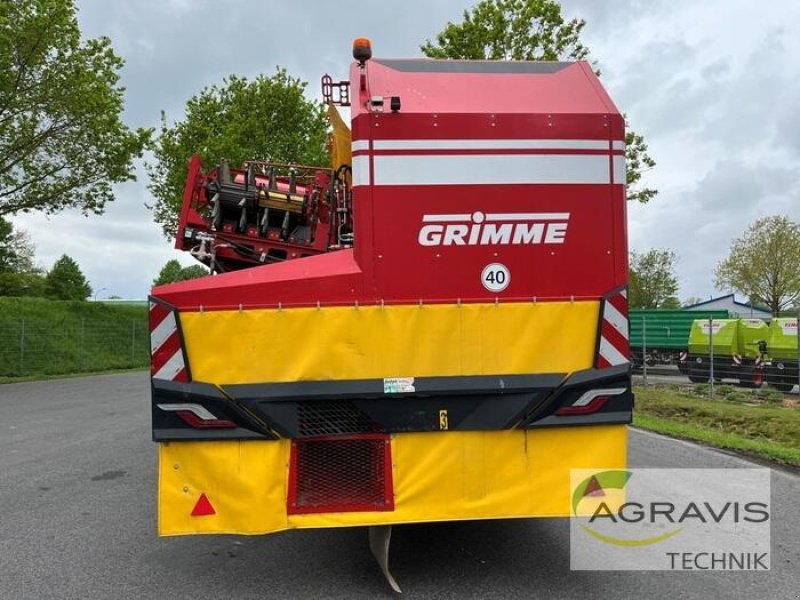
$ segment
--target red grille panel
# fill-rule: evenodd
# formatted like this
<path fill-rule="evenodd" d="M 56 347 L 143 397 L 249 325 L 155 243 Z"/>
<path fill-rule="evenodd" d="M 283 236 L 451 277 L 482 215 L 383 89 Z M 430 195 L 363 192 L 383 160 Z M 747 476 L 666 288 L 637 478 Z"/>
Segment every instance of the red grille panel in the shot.
<path fill-rule="evenodd" d="M 390 439 L 388 435 L 364 434 L 360 435 L 294 440 L 292 445 L 287 512 L 291 514 L 308 513 L 368 511 L 390 511 L 394 509 Z"/>

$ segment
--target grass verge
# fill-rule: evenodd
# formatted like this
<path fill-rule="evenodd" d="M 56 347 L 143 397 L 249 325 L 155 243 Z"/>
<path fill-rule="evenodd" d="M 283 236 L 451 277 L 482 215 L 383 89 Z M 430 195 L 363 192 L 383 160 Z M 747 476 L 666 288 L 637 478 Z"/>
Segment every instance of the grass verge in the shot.
<path fill-rule="evenodd" d="M 46 380 L 65 379 L 69 379 L 92 376 L 103 375 L 108 375 L 144 371 L 148 370 L 147 367 L 133 367 L 131 368 L 113 369 L 75 373 L 44 375 L 35 375 L 12 377 L 0 376 L 0 385 L 4 384 L 19 383 Z"/>
<path fill-rule="evenodd" d="M 149 336 L 146 307 L 108 305 L 103 303 L 60 301 L 38 298 L 1 297 L 0 302 L 0 377 L 17 381 L 21 378 L 37 378 L 144 367 L 149 364 Z"/>
<path fill-rule="evenodd" d="M 633 424 L 637 427 L 678 438 L 696 441 L 715 447 L 738 451 L 800 468 L 800 409 L 756 403 L 744 403 L 700 398 L 686 391 L 667 387 L 649 388 L 637 387 L 636 392 L 636 405 Z"/>

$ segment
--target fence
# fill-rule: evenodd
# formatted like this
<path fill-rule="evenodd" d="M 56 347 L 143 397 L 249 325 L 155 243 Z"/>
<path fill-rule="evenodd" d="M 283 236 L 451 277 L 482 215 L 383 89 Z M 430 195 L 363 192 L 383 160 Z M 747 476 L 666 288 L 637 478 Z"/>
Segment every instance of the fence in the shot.
<path fill-rule="evenodd" d="M 777 319 L 770 326 L 757 319 L 728 319 L 712 318 L 695 320 L 694 333 L 690 336 L 691 325 L 676 327 L 676 322 L 652 315 L 631 316 L 631 359 L 634 373 L 641 384 L 677 383 L 696 384 L 706 394 L 713 398 L 718 387 L 723 394 L 729 394 L 731 386 L 756 390 L 773 390 L 778 393 L 800 393 L 800 340 L 797 336 L 797 319 L 792 319 L 794 331 L 789 333 L 789 338 L 774 333 L 775 326 L 790 319 Z"/>
<path fill-rule="evenodd" d="M 125 368 L 146 367 L 149 363 L 149 333 L 147 320 L 95 318 L 88 317 L 63 319 L 55 323 L 33 318 L 20 317 L 16 319 L 4 319 L 0 324 L 0 377 L 12 377 L 38 375 L 51 375 Z"/>

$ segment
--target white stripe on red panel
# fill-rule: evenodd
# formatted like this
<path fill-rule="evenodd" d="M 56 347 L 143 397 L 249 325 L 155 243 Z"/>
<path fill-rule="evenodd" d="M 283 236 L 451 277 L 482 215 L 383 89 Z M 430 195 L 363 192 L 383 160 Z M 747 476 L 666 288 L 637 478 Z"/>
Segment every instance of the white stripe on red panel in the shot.
<path fill-rule="evenodd" d="M 601 337 L 601 340 L 599 348 L 599 354 L 609 365 L 613 366 L 623 364 L 628 362 L 628 357 L 624 355 L 604 337 Z"/>
<path fill-rule="evenodd" d="M 599 331 L 600 340 L 598 346 L 597 367 L 602 368 L 629 363 L 629 327 L 627 309 L 627 290 L 622 290 L 615 295 L 605 298 L 602 305 L 602 313 Z"/>
<path fill-rule="evenodd" d="M 617 184 L 626 184 L 626 161 L 624 156 L 612 156 L 612 169 L 613 179 L 612 183 Z"/>
<path fill-rule="evenodd" d="M 373 150 L 437 150 L 498 150 L 509 149 L 518 150 L 525 149 L 540 150 L 544 149 L 563 150 L 609 150 L 609 140 L 524 139 L 421 139 L 419 140 L 373 140 Z"/>
<path fill-rule="evenodd" d="M 155 328 L 151 330 L 150 338 L 151 346 L 151 354 L 156 352 L 172 335 L 177 333 L 177 324 L 175 318 L 174 312 L 170 311 L 160 323 Z"/>
<path fill-rule="evenodd" d="M 607 154 L 478 154 L 456 155 L 437 154 L 433 155 L 373 155 L 373 185 L 491 185 L 514 184 L 607 184 L 612 183 Z M 356 162 L 354 158 L 354 179 L 364 183 L 363 177 L 356 177 Z M 356 157 L 363 160 L 367 157 Z"/>
<path fill-rule="evenodd" d="M 169 359 L 164 362 L 152 376 L 153 379 L 172 380 L 176 379 L 179 374 L 184 371 L 185 367 L 183 358 L 182 349 L 179 348 Z"/>
<path fill-rule="evenodd" d="M 175 311 L 163 304 L 155 302 L 150 302 L 150 335 L 151 357 L 151 374 L 154 379 L 178 380 L 185 381 L 187 376 L 180 335 L 178 329 L 177 315 Z"/>
<path fill-rule="evenodd" d="M 603 316 L 604 320 L 610 322 L 620 333 L 626 340 L 629 339 L 628 330 L 628 318 L 615 308 L 609 301 L 604 304 L 604 309 Z"/>
<path fill-rule="evenodd" d="M 352 156 L 352 182 L 353 187 L 370 184 L 370 156 L 368 155 Z"/>

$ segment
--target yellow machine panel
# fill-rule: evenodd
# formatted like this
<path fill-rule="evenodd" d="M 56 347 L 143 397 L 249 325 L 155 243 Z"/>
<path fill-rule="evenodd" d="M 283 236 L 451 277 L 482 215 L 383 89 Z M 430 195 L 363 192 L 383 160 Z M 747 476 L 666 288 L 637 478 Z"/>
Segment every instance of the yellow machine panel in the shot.
<path fill-rule="evenodd" d="M 179 313 L 193 378 L 199 381 L 228 384 L 405 377 L 554 373 L 566 373 L 592 367 L 598 318 L 599 303 L 595 301 L 573 302 L 530 302 L 487 304 L 462 304 L 338 307 L 190 312 Z M 313 338 L 314 344 L 298 343 Z"/>
<path fill-rule="evenodd" d="M 625 468 L 626 462 L 627 425 L 598 425 L 594 426 L 476 432 L 440 432 L 397 434 L 392 436 L 394 511 L 287 514 L 288 475 L 291 441 L 219 441 L 162 443 L 159 447 L 159 532 L 160 536 L 213 533 L 262 534 L 287 529 L 409 523 L 493 518 L 554 517 L 570 515 L 570 468 Z M 214 508 L 214 514 L 191 516 L 202 493 Z"/>

